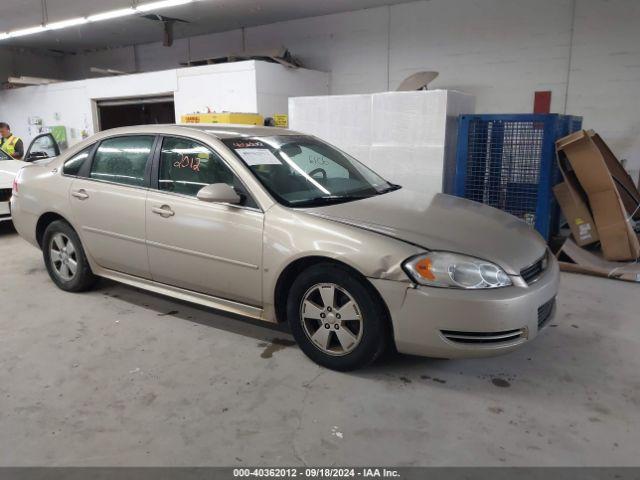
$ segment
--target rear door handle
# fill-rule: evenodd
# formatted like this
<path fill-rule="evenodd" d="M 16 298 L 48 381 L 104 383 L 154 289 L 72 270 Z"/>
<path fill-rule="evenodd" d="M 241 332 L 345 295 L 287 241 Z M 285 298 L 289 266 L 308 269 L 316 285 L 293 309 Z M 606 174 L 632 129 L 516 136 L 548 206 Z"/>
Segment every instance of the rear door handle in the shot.
<path fill-rule="evenodd" d="M 72 196 L 73 196 L 81 200 L 85 200 L 89 198 L 89 196 L 84 189 L 80 189 L 80 190 L 72 192 Z"/>
<path fill-rule="evenodd" d="M 152 212 L 161 216 L 164 218 L 167 218 L 175 215 L 175 213 L 171 208 L 169 205 L 163 205 L 160 207 L 152 207 Z"/>

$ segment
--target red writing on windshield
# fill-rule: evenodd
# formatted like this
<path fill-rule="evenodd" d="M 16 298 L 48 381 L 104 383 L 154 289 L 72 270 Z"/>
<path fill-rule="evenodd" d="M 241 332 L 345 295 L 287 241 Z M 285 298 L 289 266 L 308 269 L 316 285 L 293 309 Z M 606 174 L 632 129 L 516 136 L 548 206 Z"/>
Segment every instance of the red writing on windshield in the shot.
<path fill-rule="evenodd" d="M 264 143 L 257 141 L 236 141 L 238 142 L 233 142 L 233 147 L 236 148 L 243 148 L 260 147 L 264 147 Z"/>

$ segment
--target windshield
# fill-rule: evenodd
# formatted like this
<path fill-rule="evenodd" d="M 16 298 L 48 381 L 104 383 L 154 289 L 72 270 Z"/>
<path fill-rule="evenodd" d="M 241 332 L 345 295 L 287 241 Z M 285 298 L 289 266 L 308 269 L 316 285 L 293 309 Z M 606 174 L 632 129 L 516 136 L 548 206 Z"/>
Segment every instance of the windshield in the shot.
<path fill-rule="evenodd" d="M 0 150 L 0 161 L 5 160 L 13 160 L 13 158 L 7 154 L 7 153 L 2 150 Z"/>
<path fill-rule="evenodd" d="M 284 205 L 294 207 L 309 207 L 356 200 L 382 194 L 401 187 L 388 182 L 353 158 L 331 146 L 312 137 L 301 135 L 285 135 L 268 137 L 245 137 L 222 140 L 249 168 L 275 199 Z"/>

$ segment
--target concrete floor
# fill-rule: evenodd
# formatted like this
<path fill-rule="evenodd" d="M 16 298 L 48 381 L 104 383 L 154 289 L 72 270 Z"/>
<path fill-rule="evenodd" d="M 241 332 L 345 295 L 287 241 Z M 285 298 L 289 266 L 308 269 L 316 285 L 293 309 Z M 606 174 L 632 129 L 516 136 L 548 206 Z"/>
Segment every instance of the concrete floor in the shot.
<path fill-rule="evenodd" d="M 71 294 L 58 290 L 48 278 L 39 252 L 19 238 L 10 226 L 0 226 L 0 255 L 3 265 L 0 288 L 0 465 L 304 465 L 639 465 L 640 426 L 640 289 L 638 285 L 577 275 L 564 274 L 557 319 L 535 342 L 510 355 L 491 359 L 449 361 L 393 356 L 365 371 L 343 374 L 325 370 L 308 361 L 285 333 L 105 281 L 93 293 Z"/>

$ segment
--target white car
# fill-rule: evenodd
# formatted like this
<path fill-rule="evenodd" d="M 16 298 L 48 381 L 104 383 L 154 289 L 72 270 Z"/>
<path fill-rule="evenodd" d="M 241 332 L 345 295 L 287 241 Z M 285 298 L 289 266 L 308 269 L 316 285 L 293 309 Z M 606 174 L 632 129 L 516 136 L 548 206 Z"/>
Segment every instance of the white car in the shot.
<path fill-rule="evenodd" d="M 60 154 L 60 148 L 50 132 L 36 136 L 31 143 L 25 155 L 25 161 L 20 160 L 16 160 L 0 149 L 0 222 L 11 221 L 10 203 L 13 181 L 19 170 L 29 162 L 33 163 L 51 160 Z"/>
<path fill-rule="evenodd" d="M 13 159 L 7 154 L 4 151 L 0 150 L 0 222 L 11 220 L 9 201 L 10 202 L 13 181 L 19 169 L 25 165 L 25 162 Z"/>

